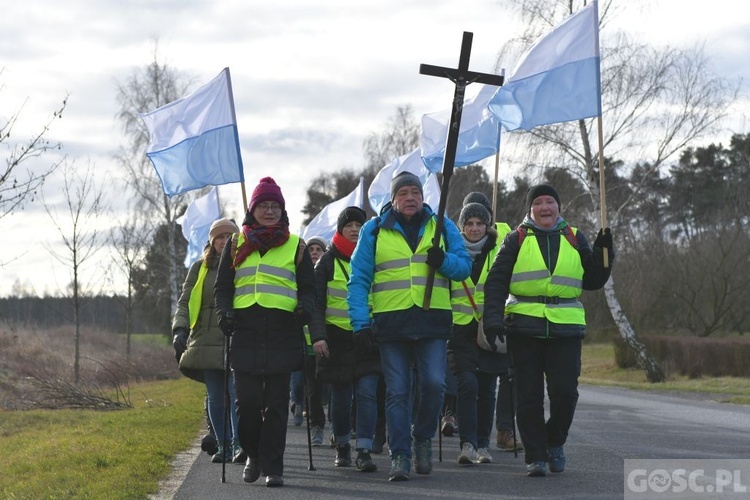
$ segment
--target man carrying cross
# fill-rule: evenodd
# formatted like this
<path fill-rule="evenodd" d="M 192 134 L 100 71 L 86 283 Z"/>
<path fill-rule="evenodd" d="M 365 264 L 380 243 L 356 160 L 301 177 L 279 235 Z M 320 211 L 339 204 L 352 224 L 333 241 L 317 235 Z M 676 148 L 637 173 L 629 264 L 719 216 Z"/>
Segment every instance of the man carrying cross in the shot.
<path fill-rule="evenodd" d="M 412 444 L 414 450 L 415 472 L 428 475 L 432 469 L 431 439 L 436 432 L 443 399 L 447 341 L 451 334 L 452 316 L 450 297 L 450 281 L 467 279 L 471 269 L 471 259 L 455 224 L 447 219 L 437 247 L 431 247 L 437 231 L 437 219 L 429 206 L 423 203 L 422 185 L 418 177 L 408 172 L 403 172 L 393 178 L 391 185 L 391 202 L 384 207 L 379 217 L 370 220 L 362 227 L 357 245 L 351 259 L 351 273 L 348 290 L 349 315 L 356 342 L 362 344 L 374 342 L 379 346 L 386 385 L 386 420 L 391 461 L 389 481 L 403 481 L 408 479 L 411 470 Z M 431 308 L 424 310 L 425 288 L 429 268 L 436 270 Z M 370 302 L 372 306 L 372 320 L 370 316 Z M 412 413 L 412 402 L 417 404 Z"/>

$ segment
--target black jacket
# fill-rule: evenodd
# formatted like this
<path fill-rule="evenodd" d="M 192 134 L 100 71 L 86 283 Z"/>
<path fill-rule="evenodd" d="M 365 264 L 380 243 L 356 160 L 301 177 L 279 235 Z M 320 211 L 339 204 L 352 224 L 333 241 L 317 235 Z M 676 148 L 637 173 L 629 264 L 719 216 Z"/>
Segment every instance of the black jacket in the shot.
<path fill-rule="evenodd" d="M 312 343 L 322 340 L 327 342 L 330 354 L 328 358 L 317 358 L 316 377 L 323 382 L 338 384 L 348 384 L 367 374 L 382 372 L 379 350 L 375 347 L 365 352 L 359 352 L 353 338 L 353 332 L 326 323 L 325 314 L 327 303 L 327 292 L 328 282 L 333 280 L 337 258 L 348 263 L 350 259 L 342 254 L 334 244 L 323 254 L 315 267 L 314 278 L 316 293 L 316 304 L 310 325 L 310 332 Z"/>
<path fill-rule="evenodd" d="M 310 319 L 315 305 L 315 297 L 313 263 L 301 239 L 295 256 L 289 256 L 296 259 L 296 273 L 298 309 L 302 310 L 302 315 L 277 309 L 263 307 L 255 304 L 247 308 L 233 309 L 235 271 L 232 267 L 231 244 L 228 242 L 224 249 L 219 265 L 215 286 L 217 314 L 227 310 L 233 310 L 235 315 L 236 329 L 231 341 L 230 356 L 231 367 L 236 370 L 256 374 L 294 372 L 302 367 L 305 344 L 302 325 L 305 316 Z"/>
<path fill-rule="evenodd" d="M 540 318 L 519 314 L 504 315 L 505 304 L 508 297 L 511 278 L 520 248 L 519 239 L 519 230 L 515 229 L 506 236 L 491 268 L 485 287 L 485 299 L 484 324 L 485 328 L 504 327 L 506 335 L 517 335 L 529 337 L 580 338 L 585 335 L 585 326 L 581 325 L 552 323 L 545 318 Z M 614 251 L 609 253 L 609 267 L 603 268 L 602 248 L 597 247 L 591 248 L 582 231 L 577 231 L 576 236 L 578 250 L 584 272 L 582 283 L 583 290 L 596 290 L 602 288 L 609 278 L 614 260 Z M 562 234 L 562 229 L 550 232 L 544 232 L 534 228 L 528 218 L 518 227 L 535 229 L 524 237 L 537 237 L 547 269 L 551 270 L 555 267 L 560 246 L 560 238 L 566 237 Z M 568 224 L 563 221 L 561 228 Z"/>
<path fill-rule="evenodd" d="M 453 325 L 453 334 L 448 343 L 448 366 L 454 374 L 462 371 L 483 372 L 500 374 L 503 370 L 502 354 L 482 350 L 478 345 L 476 339 L 478 328 L 477 320 L 473 320 L 465 325 Z M 497 236 L 490 234 L 481 251 L 473 260 L 470 280 L 476 284 L 480 278 L 488 253 L 496 246 Z"/>

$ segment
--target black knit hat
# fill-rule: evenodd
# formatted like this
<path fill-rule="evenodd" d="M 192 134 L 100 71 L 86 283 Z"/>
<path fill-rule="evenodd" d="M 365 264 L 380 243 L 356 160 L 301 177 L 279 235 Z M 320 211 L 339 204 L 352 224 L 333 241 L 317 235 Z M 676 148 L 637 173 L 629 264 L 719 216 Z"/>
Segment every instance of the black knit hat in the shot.
<path fill-rule="evenodd" d="M 393 201 L 398 191 L 401 187 L 414 185 L 418 187 L 422 196 L 424 196 L 423 191 L 422 184 L 418 176 L 408 171 L 402 171 L 392 179 L 390 190 L 391 201 Z"/>
<path fill-rule="evenodd" d="M 462 205 L 465 206 L 470 203 L 478 203 L 482 205 L 492 214 L 493 210 L 492 209 L 491 203 L 487 196 L 480 192 L 475 191 L 467 194 L 463 200 Z"/>
<path fill-rule="evenodd" d="M 553 197 L 556 201 L 558 206 L 558 210 L 562 209 L 561 208 L 561 204 L 559 196 L 557 192 L 551 185 L 547 184 L 541 184 L 530 187 L 526 199 L 526 204 L 529 211 L 532 203 L 536 198 L 540 196 L 547 195 Z"/>
<path fill-rule="evenodd" d="M 360 208 L 356 206 L 350 206 L 346 208 L 339 214 L 337 222 L 337 232 L 341 234 L 344 227 L 347 223 L 354 221 L 358 222 L 363 225 L 366 220 L 366 215 L 365 211 Z"/>
<path fill-rule="evenodd" d="M 490 226 L 491 224 L 491 217 L 489 212 L 486 207 L 479 203 L 472 202 L 472 203 L 465 204 L 460 213 L 458 221 L 458 229 L 462 231 L 464 226 L 469 219 L 473 217 L 479 218 L 485 225 Z"/>

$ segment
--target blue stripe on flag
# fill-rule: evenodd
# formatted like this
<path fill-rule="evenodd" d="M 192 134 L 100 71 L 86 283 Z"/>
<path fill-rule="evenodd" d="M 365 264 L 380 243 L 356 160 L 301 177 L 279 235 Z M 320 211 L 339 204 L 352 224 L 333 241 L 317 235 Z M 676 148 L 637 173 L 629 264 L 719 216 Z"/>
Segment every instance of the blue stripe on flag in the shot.
<path fill-rule="evenodd" d="M 208 185 L 220 185 L 244 181 L 244 173 L 241 168 L 236 139 L 236 125 L 228 125 L 227 126 L 208 131 L 196 137 L 189 138 L 174 146 L 163 150 L 147 154 L 154 166 L 162 182 L 164 192 L 169 196 L 177 195 L 192 190 L 201 188 Z M 218 162 L 219 168 L 206 169 L 206 165 L 211 165 Z M 176 169 L 174 165 L 184 165 L 184 168 Z"/>
<path fill-rule="evenodd" d="M 508 83 L 499 89 L 488 105 L 490 110 L 501 119 L 504 128 L 509 131 L 519 129 L 530 130 L 537 126 L 592 117 L 601 115 L 599 56 L 572 62 L 526 78 Z"/>

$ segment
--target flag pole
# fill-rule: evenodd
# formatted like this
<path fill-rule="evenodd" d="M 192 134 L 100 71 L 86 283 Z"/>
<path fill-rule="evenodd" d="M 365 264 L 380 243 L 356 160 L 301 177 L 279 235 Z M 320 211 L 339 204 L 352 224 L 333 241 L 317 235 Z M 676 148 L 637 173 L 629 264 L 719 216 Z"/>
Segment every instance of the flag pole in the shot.
<path fill-rule="evenodd" d="M 492 209 L 491 213 L 492 217 L 492 225 L 494 226 L 497 219 L 496 217 L 498 197 L 499 168 L 500 137 L 502 124 L 498 121 L 498 138 L 496 151 L 495 158 L 495 163 L 494 178 L 492 200 Z"/>
<path fill-rule="evenodd" d="M 227 84 L 229 95 L 229 102 L 231 110 L 232 118 L 234 125 L 234 134 L 237 151 L 238 163 L 240 172 L 242 197 L 244 210 L 248 207 L 244 176 L 244 167 L 241 155 L 241 150 L 239 140 L 237 122 L 234 102 L 230 71 L 229 67 L 225 67 L 224 70 L 226 72 Z"/>
<path fill-rule="evenodd" d="M 603 135 L 602 116 L 600 112 L 597 118 L 598 130 L 599 160 L 599 180 L 600 202 L 600 217 L 602 230 L 607 227 L 606 208 L 605 176 L 603 150 Z M 603 265 L 606 269 L 609 267 L 608 250 L 605 246 L 603 249 Z"/>

